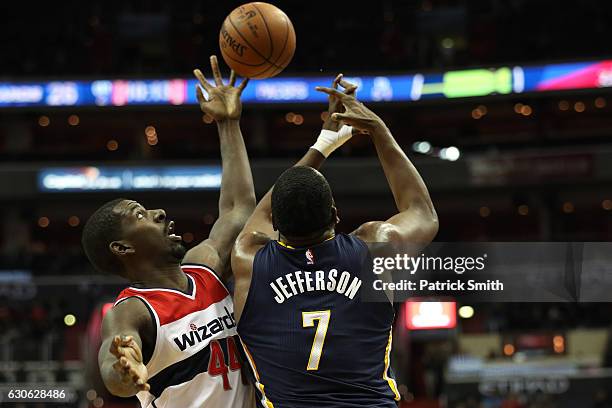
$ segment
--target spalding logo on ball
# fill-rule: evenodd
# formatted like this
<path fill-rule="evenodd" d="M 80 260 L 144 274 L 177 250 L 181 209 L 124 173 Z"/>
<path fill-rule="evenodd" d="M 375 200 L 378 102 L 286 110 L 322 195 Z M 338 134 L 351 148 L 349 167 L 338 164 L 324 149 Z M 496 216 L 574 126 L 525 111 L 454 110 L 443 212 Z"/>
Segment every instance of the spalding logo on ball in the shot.
<path fill-rule="evenodd" d="M 232 11 L 225 20 L 220 31 L 219 42 L 222 56 L 226 63 L 240 76 L 256 79 L 270 78 L 277 75 L 284 70 L 291 60 L 294 54 L 296 45 L 296 38 L 293 26 L 287 15 L 280 9 L 270 4 L 261 2 L 253 2 L 241 6 Z"/>

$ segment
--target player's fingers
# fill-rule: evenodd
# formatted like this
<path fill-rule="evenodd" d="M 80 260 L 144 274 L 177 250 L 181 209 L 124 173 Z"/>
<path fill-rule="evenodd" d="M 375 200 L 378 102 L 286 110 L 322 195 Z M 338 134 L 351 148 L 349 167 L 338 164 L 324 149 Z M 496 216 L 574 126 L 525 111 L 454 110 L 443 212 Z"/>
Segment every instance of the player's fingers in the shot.
<path fill-rule="evenodd" d="M 223 86 L 222 78 L 219 67 L 217 58 L 214 54 L 210 57 L 210 61 L 214 79 L 217 86 L 219 87 Z"/>
<path fill-rule="evenodd" d="M 141 379 L 140 379 L 135 382 L 136 388 L 140 390 L 141 391 L 149 391 L 150 389 L 150 385 L 145 381 Z"/>
<path fill-rule="evenodd" d="M 127 357 L 127 352 L 126 348 L 120 345 L 117 349 L 117 353 L 115 355 L 118 359 Z"/>
<path fill-rule="evenodd" d="M 144 384 L 144 380 L 142 378 L 140 374 L 138 374 L 134 368 L 129 369 L 129 373 L 134 383 L 138 385 L 143 384 Z"/>
<path fill-rule="evenodd" d="M 340 80 L 340 85 L 345 89 L 344 93 L 348 95 L 354 94 L 358 87 L 358 86 L 349 82 L 344 80 Z"/>
<path fill-rule="evenodd" d="M 201 105 L 207 102 L 207 100 L 203 93 L 202 89 L 198 86 L 196 84 L 196 96 L 199 103 Z"/>
<path fill-rule="evenodd" d="M 242 94 L 242 92 L 245 89 L 249 82 L 249 78 L 244 78 L 242 82 L 239 86 L 238 88 Z"/>
<path fill-rule="evenodd" d="M 136 359 L 138 361 L 142 361 L 142 352 L 140 347 L 136 342 L 136 341 L 132 339 L 128 345 L 126 346 L 129 347 L 132 349 L 133 355 Z"/>
<path fill-rule="evenodd" d="M 134 339 L 133 336 L 122 336 L 121 345 L 119 346 L 124 347 L 137 347 L 137 344 Z"/>
<path fill-rule="evenodd" d="M 121 361 L 115 361 L 117 362 L 113 363 L 112 367 L 116 372 L 121 373 L 123 372 L 123 367 L 120 362 Z"/>
<path fill-rule="evenodd" d="M 341 73 L 336 76 L 337 77 L 333 80 L 332 84 L 332 88 L 337 89 L 339 84 L 343 77 L 343 74 Z"/>
<path fill-rule="evenodd" d="M 137 388 L 142 391 L 146 391 L 148 390 L 147 388 L 148 384 L 144 381 L 141 379 L 139 379 L 135 381 L 135 383 Z"/>
<path fill-rule="evenodd" d="M 355 86 L 353 87 L 348 88 L 345 90 L 345 94 L 353 96 L 358 88 Z"/>
<path fill-rule="evenodd" d="M 335 113 L 331 115 L 331 119 L 334 121 L 343 121 L 347 123 L 349 125 L 351 125 L 360 119 L 350 114 L 344 113 Z"/>
<path fill-rule="evenodd" d="M 128 375 L 129 369 L 127 369 L 121 361 L 117 361 L 112 366 L 115 371 L 116 372 L 121 376 L 123 381 L 125 381 L 125 377 Z"/>
<path fill-rule="evenodd" d="M 316 86 L 318 87 L 314 88 L 318 91 L 331 95 L 335 96 L 342 100 L 346 99 L 347 95 L 344 94 L 336 89 L 325 87 Z"/>
<path fill-rule="evenodd" d="M 125 370 L 129 370 L 131 366 L 131 365 L 127 358 L 125 357 L 121 357 L 119 360 L 119 361 L 121 365 Z"/>
<path fill-rule="evenodd" d="M 193 72 L 202 87 L 208 92 L 214 87 L 208 82 L 203 74 L 199 69 L 195 69 Z"/>
<path fill-rule="evenodd" d="M 234 86 L 235 84 L 236 79 L 236 75 L 233 69 L 232 71 L 231 69 L 229 81 L 229 86 Z"/>
<path fill-rule="evenodd" d="M 356 89 L 358 86 L 355 84 L 348 81 L 343 78 L 340 79 L 339 83 L 345 90 L 352 89 Z"/>
<path fill-rule="evenodd" d="M 109 349 L 110 353 L 114 355 L 119 358 L 120 357 L 124 355 L 124 351 L 122 350 L 122 346 L 121 337 L 119 336 L 115 336 L 112 341 Z"/>
<path fill-rule="evenodd" d="M 111 353 L 115 354 L 115 351 L 116 353 L 120 341 L 120 337 L 115 335 L 110 345 L 109 350 Z"/>

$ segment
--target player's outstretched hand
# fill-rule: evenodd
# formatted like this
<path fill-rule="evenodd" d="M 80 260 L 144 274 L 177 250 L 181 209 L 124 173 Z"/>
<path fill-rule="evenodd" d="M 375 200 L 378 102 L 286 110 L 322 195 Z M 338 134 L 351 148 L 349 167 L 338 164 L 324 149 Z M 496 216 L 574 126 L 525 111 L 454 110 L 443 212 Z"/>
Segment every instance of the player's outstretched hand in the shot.
<path fill-rule="evenodd" d="M 340 72 L 332 82 L 332 89 L 338 89 L 338 85 L 344 88 L 344 94 L 349 95 L 355 96 L 358 86 L 349 82 L 345 80 L 343 74 Z M 339 98 L 338 98 L 333 95 L 329 95 L 328 111 L 330 115 L 334 113 L 343 113 L 345 110 Z"/>
<path fill-rule="evenodd" d="M 215 86 L 209 83 L 203 74 L 199 69 L 195 69 L 193 72 L 199 82 L 199 86 L 196 84 L 196 94 L 200 107 L 203 112 L 211 115 L 215 121 L 236 120 L 240 118 L 242 107 L 240 97 L 248 82 L 248 78 L 243 80 L 238 87 L 235 86 L 236 78 L 235 72 L 232 69 L 228 85 L 223 84 L 218 62 L 217 58 L 214 54 L 210 59 Z M 208 97 L 204 96 L 202 88 L 206 91 Z"/>
<path fill-rule="evenodd" d="M 143 359 L 141 349 L 131 336 L 115 336 L 110 346 L 110 353 L 116 357 L 117 361 L 113 364 L 113 368 L 118 374 L 122 381 L 127 387 L 131 387 L 137 391 L 147 391 L 151 388 L 148 382 L 148 371 L 146 367 L 143 363 Z"/>
<path fill-rule="evenodd" d="M 343 113 L 345 110 L 339 98 L 333 95 L 329 95 L 328 100 L 328 118 L 324 121 L 323 129 L 326 129 L 334 131 L 338 131 L 343 124 L 339 121 L 332 120 L 332 115 L 335 113 Z M 343 74 L 339 73 L 333 81 L 331 87 L 336 90 L 340 84 L 344 89 L 344 93 L 348 95 L 355 95 L 358 86 L 348 82 L 343 79 Z"/>
<path fill-rule="evenodd" d="M 353 93 L 349 94 L 341 92 L 337 89 L 324 87 L 316 87 L 316 90 L 323 92 L 337 99 L 346 110 L 342 113 L 334 113 L 330 116 L 332 120 L 345 123 L 360 131 L 367 133 L 372 133 L 377 127 L 384 126 L 382 119 L 369 109 L 362 103 L 357 100 Z"/>

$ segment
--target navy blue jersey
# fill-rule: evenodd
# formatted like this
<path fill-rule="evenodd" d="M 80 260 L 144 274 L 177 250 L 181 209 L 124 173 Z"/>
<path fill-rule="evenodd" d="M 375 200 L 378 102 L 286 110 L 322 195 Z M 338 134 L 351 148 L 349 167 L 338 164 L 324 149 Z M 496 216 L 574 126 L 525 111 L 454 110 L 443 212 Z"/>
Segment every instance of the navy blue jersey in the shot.
<path fill-rule="evenodd" d="M 359 407 L 396 408 L 399 397 L 389 366 L 389 358 L 394 311 L 390 302 L 364 302 L 360 299 L 361 273 L 370 258 L 368 247 L 364 242 L 352 235 L 338 234 L 334 238 L 307 248 L 291 248 L 277 241 L 271 241 L 258 251 L 255 257 L 250 289 L 238 327 L 238 332 L 244 344 L 247 357 L 253 369 L 261 406 L 268 408 L 340 408 Z"/>

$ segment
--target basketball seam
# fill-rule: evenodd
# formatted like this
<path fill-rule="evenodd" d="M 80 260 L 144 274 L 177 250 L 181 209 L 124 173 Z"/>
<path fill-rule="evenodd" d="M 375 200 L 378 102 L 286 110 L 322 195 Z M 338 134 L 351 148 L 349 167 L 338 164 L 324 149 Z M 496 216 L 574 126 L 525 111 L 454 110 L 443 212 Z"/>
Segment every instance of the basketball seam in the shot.
<path fill-rule="evenodd" d="M 274 70 L 277 70 L 279 68 L 275 65 L 268 65 L 265 70 L 256 73 L 251 76 L 254 78 L 258 76 L 263 74 L 272 68 L 274 68 Z"/>
<path fill-rule="evenodd" d="M 253 7 L 258 11 L 265 25 L 269 40 L 270 44 L 270 58 L 272 57 L 274 53 L 274 49 L 271 30 L 270 30 L 264 15 L 261 11 L 256 5 L 255 3 L 252 3 Z"/>
<path fill-rule="evenodd" d="M 243 65 L 251 67 L 259 67 L 267 63 L 269 64 L 268 61 L 265 61 L 259 64 L 249 64 L 235 58 L 234 58 L 226 52 L 225 53 L 222 49 L 222 52 L 224 52 L 224 55 L 228 57 L 230 59 Z"/>
<path fill-rule="evenodd" d="M 276 59 L 275 63 L 277 63 L 281 58 L 286 48 L 290 34 L 291 29 L 290 31 L 289 21 L 287 17 L 286 16 L 284 17 L 286 28 L 286 35 L 284 44 L 278 58 Z M 276 75 L 282 71 L 282 70 L 287 67 L 285 66 L 277 73 L 273 74 Z"/>
<path fill-rule="evenodd" d="M 267 62 L 272 65 L 276 66 L 278 69 L 278 66 L 272 62 L 267 58 L 266 58 L 254 47 L 250 43 L 241 33 L 233 22 L 231 16 L 231 14 L 228 18 L 230 23 L 233 27 L 236 32 L 254 52 Z"/>
<path fill-rule="evenodd" d="M 284 18 L 286 27 L 286 32 L 285 41 L 282 48 L 278 58 L 275 60 L 275 64 L 280 60 L 286 48 L 286 44 L 287 45 L 290 32 L 288 20 L 285 16 Z"/>
<path fill-rule="evenodd" d="M 276 65 L 276 61 L 277 63 L 281 58 L 287 45 L 290 32 L 289 21 L 287 17 L 284 17 L 284 18 L 286 25 L 286 35 L 284 44 L 282 49 L 279 55 L 274 64 L 269 66 L 264 70 L 255 74 L 253 74 L 253 77 L 255 77 L 263 74 L 273 67 L 275 68 L 275 70 L 272 75 L 273 76 L 277 75 L 279 73 L 283 71 L 285 67 Z"/>
<path fill-rule="evenodd" d="M 251 67 L 259 67 L 266 64 L 268 62 L 264 60 L 264 62 L 257 64 L 250 64 L 237 59 L 232 57 L 229 52 L 225 51 L 221 47 L 221 51 L 224 55 L 226 57 L 234 61 L 246 66 Z M 223 27 L 225 27 L 225 22 L 224 20 Z M 229 18 L 225 20 L 229 22 Z"/>
<path fill-rule="evenodd" d="M 278 69 L 276 65 L 272 65 L 268 64 L 268 66 L 263 70 L 251 75 L 249 78 L 255 78 L 255 77 L 264 73 L 272 68 L 277 69 Z M 231 60 L 241 64 L 242 65 L 244 65 L 252 67 L 257 67 L 265 64 L 265 62 L 261 64 L 257 65 L 246 64 L 241 61 L 234 58 L 226 54 L 224 54 L 227 58 L 231 59 Z"/>

